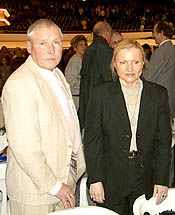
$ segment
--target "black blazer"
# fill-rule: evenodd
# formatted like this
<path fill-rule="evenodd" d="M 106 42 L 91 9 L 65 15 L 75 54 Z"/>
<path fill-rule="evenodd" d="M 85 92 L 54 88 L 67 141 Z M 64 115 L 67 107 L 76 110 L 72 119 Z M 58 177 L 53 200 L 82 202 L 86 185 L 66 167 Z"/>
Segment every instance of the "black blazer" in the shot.
<path fill-rule="evenodd" d="M 128 155 L 132 133 L 126 106 L 119 79 L 107 82 L 95 87 L 92 92 L 92 97 L 87 108 L 84 143 L 85 157 L 88 175 L 88 184 L 89 184 L 101 181 L 104 184 L 105 194 L 119 199 L 126 184 L 129 176 L 128 171 Z M 143 80 L 143 88 L 141 98 L 140 108 L 136 135 L 137 143 L 137 147 L 139 154 L 139 165 L 142 171 L 142 176 L 146 197 L 149 198 L 153 195 L 153 185 L 155 184 L 168 186 L 170 160 L 171 156 L 170 150 L 171 146 L 171 138 L 170 115 L 167 90 L 160 85 Z"/>

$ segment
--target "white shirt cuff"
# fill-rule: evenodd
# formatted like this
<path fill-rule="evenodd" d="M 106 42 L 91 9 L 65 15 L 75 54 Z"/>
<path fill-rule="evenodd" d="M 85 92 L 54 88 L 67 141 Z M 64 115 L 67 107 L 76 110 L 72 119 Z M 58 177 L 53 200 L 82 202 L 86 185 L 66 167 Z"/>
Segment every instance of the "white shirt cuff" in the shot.
<path fill-rule="evenodd" d="M 58 180 L 56 184 L 49 192 L 51 195 L 55 196 L 61 188 L 62 186 L 62 182 L 61 184 Z"/>

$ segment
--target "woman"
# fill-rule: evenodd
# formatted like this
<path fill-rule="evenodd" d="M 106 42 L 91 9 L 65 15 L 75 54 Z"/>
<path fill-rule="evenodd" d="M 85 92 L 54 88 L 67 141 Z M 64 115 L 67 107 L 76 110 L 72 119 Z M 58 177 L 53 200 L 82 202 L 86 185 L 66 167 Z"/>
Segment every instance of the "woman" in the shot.
<path fill-rule="evenodd" d="M 65 76 L 67 80 L 70 85 L 71 90 L 76 109 L 78 110 L 79 104 L 79 97 L 80 79 L 80 73 L 82 62 L 83 55 L 87 47 L 87 40 L 85 36 L 81 35 L 76 35 L 71 41 L 71 45 L 74 49 L 75 50 L 75 54 L 71 57 L 65 70 Z"/>
<path fill-rule="evenodd" d="M 145 55 L 143 50 L 138 42 L 130 40 L 123 40 L 116 47 L 113 54 L 112 65 L 114 80 L 102 84 L 94 88 L 87 108 L 87 112 L 85 124 L 85 133 L 84 142 L 85 154 L 88 176 L 88 184 L 90 187 L 90 196 L 97 204 L 115 211 L 121 215 L 133 214 L 132 209 L 133 204 L 136 198 L 145 193 L 147 199 L 153 196 L 157 196 L 157 205 L 166 198 L 168 191 L 168 184 L 170 160 L 171 155 L 170 151 L 171 143 L 170 115 L 169 111 L 167 90 L 160 86 L 140 78 L 145 61 Z"/>
<path fill-rule="evenodd" d="M 5 57 L 2 57 L 0 64 L 0 73 L 2 84 L 2 88 L 4 84 L 9 76 L 10 76 L 11 72 L 11 68 L 9 64 L 10 64 L 8 56 L 3 56 Z"/>

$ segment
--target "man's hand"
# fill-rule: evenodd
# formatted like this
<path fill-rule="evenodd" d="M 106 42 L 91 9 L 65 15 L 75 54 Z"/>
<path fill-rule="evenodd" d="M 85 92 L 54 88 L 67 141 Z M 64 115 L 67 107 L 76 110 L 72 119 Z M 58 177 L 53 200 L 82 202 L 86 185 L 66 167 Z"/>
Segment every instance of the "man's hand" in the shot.
<path fill-rule="evenodd" d="M 103 186 L 101 182 L 96 182 L 98 183 L 91 184 L 90 187 L 90 196 L 93 200 L 94 201 L 98 203 L 104 203 L 105 198 L 104 194 L 104 190 Z"/>
<path fill-rule="evenodd" d="M 63 183 L 61 188 L 57 194 L 56 193 L 56 197 L 60 199 L 62 202 L 65 208 L 65 209 L 69 209 L 70 207 L 73 208 L 75 207 L 75 197 L 73 192 L 70 186 L 66 184 Z"/>
<path fill-rule="evenodd" d="M 166 186 L 158 185 L 154 185 L 154 189 L 153 196 L 154 197 L 157 195 L 156 203 L 157 205 L 164 201 L 168 195 L 168 187 Z"/>

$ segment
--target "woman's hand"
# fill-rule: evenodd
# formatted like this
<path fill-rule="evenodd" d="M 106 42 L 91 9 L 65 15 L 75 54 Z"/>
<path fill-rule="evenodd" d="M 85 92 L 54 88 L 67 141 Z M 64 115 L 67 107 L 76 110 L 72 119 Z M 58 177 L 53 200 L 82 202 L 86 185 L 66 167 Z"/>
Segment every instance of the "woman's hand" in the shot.
<path fill-rule="evenodd" d="M 157 205 L 164 201 L 168 195 L 168 187 L 166 186 L 158 185 L 154 185 L 154 189 L 153 196 L 154 197 L 157 195 L 156 203 Z"/>
<path fill-rule="evenodd" d="M 103 185 L 101 182 L 98 182 L 90 185 L 90 196 L 92 200 L 98 203 L 104 203 L 105 198 L 104 194 L 104 190 Z"/>

